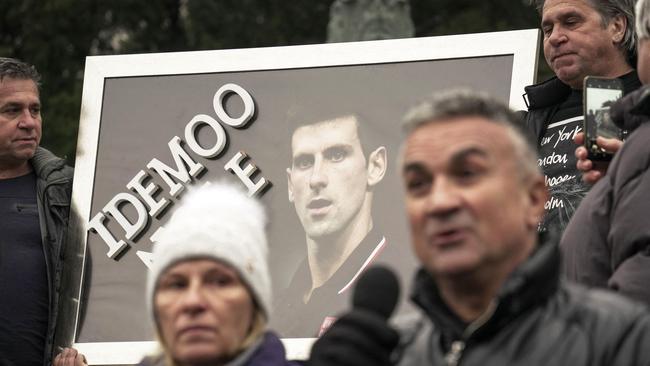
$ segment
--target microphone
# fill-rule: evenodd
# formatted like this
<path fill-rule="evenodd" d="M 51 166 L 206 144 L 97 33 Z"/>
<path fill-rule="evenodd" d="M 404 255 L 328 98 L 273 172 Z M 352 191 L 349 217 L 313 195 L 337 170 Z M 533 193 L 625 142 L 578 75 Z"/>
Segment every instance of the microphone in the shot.
<path fill-rule="evenodd" d="M 373 313 L 380 316 L 385 320 L 391 316 L 396 307 L 399 298 L 400 290 L 400 286 L 397 276 L 388 268 L 384 266 L 374 266 L 363 272 L 354 289 L 352 300 L 353 309 L 362 309 Z"/>

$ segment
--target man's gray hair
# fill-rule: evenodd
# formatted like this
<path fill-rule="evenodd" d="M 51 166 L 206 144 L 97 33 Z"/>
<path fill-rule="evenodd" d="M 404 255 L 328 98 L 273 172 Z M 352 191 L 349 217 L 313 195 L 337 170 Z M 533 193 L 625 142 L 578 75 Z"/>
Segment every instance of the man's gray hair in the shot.
<path fill-rule="evenodd" d="M 645 40 L 650 39 L 650 2 L 646 0 L 639 0 L 636 5 L 636 30 L 637 36 L 639 40 Z"/>
<path fill-rule="evenodd" d="M 430 98 L 412 108 L 404 117 L 402 127 L 404 132 L 407 136 L 423 125 L 465 117 L 480 117 L 492 122 L 500 124 L 507 128 L 512 144 L 518 158 L 523 177 L 527 177 L 531 175 L 541 174 L 537 159 L 537 151 L 529 141 L 523 126 L 523 120 L 504 103 L 486 93 L 478 92 L 467 89 L 454 89 L 433 94 Z"/>
<path fill-rule="evenodd" d="M 0 57 L 0 82 L 6 77 L 14 79 L 31 80 L 38 86 L 40 85 L 41 76 L 40 75 L 34 66 L 13 58 Z"/>
<path fill-rule="evenodd" d="M 607 26 L 614 17 L 621 15 L 626 19 L 627 26 L 620 48 L 625 51 L 629 62 L 634 65 L 636 61 L 636 56 L 637 36 L 634 30 L 635 20 L 635 14 L 634 9 L 636 0 L 586 0 L 601 16 L 603 26 Z M 541 15 L 546 0 L 530 0 L 532 4 L 536 7 Z"/>

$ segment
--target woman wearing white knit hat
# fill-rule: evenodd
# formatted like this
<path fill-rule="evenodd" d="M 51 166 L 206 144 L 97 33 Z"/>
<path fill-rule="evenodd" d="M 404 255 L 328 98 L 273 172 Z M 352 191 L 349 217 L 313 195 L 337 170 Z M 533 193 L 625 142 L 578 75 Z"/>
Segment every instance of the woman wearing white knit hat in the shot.
<path fill-rule="evenodd" d="M 147 300 L 162 350 L 161 355 L 145 358 L 140 365 L 192 366 L 197 365 L 278 366 L 299 365 L 286 360 L 284 349 L 278 337 L 266 329 L 271 303 L 271 287 L 267 260 L 268 250 L 265 232 L 266 218 L 263 207 L 257 200 L 248 197 L 239 189 L 226 183 L 217 183 L 189 192 L 165 227 L 153 250 L 153 264 L 149 273 L 147 285 Z"/>

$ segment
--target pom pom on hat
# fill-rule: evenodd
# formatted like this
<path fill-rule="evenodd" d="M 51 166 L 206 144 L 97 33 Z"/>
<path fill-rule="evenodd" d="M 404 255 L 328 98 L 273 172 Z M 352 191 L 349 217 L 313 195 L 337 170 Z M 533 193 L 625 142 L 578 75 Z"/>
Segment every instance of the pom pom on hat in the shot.
<path fill-rule="evenodd" d="M 267 220 L 263 206 L 257 199 L 248 197 L 239 187 L 223 182 L 218 182 L 210 185 L 199 187 L 188 192 L 171 218 L 162 231 L 152 253 L 152 263 L 147 280 L 147 301 L 150 312 L 153 316 L 153 298 L 158 281 L 162 273 L 171 266 L 186 259 L 207 258 L 215 259 L 233 267 L 247 286 L 266 317 L 270 314 L 272 301 L 270 277 L 268 267 L 268 247 L 265 232 L 265 228 Z"/>

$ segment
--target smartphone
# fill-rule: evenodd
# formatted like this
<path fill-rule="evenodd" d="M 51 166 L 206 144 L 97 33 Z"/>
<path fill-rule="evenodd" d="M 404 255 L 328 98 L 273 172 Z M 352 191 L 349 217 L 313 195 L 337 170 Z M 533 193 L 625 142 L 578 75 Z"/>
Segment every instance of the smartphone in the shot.
<path fill-rule="evenodd" d="M 584 126 L 583 130 L 585 134 L 584 145 L 588 152 L 588 159 L 598 161 L 606 161 L 611 160 L 613 154 L 606 151 L 601 148 L 595 143 L 598 136 L 623 140 L 626 134 L 624 131 L 616 126 L 611 119 L 610 114 L 610 106 L 623 95 L 623 85 L 620 79 L 613 79 L 588 76 L 584 80 L 583 98 L 584 118 Z"/>

